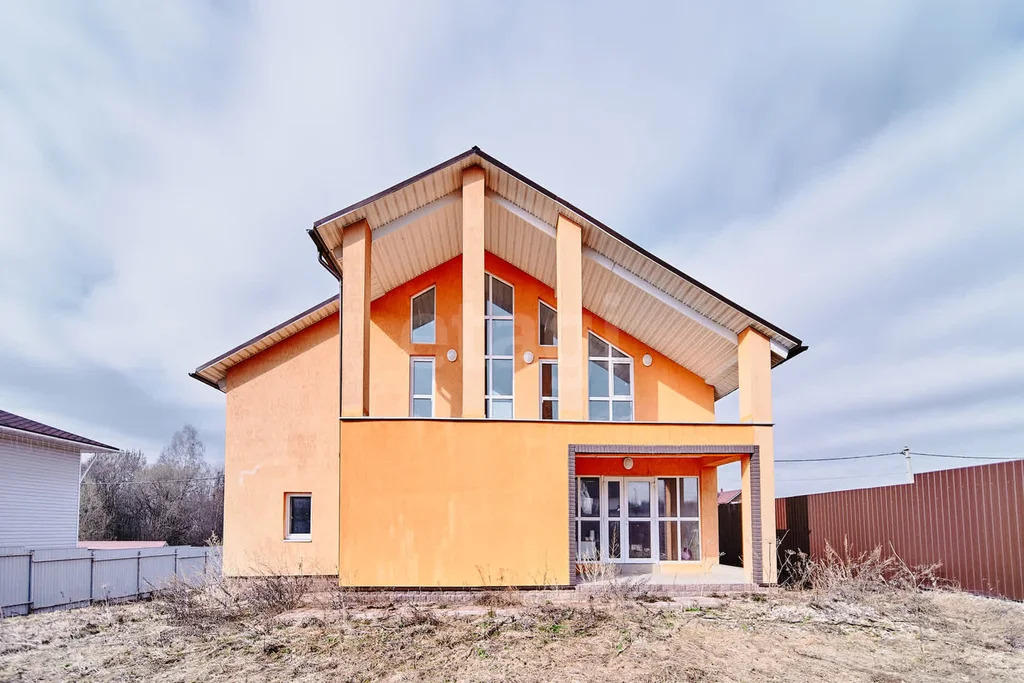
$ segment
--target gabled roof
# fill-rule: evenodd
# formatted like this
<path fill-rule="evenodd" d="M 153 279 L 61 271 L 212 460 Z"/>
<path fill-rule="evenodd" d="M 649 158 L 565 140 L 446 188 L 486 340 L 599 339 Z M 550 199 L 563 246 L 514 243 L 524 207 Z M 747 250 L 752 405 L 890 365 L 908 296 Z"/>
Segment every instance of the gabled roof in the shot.
<path fill-rule="evenodd" d="M 224 383 L 228 368 L 244 360 L 334 314 L 339 310 L 339 296 L 335 295 L 211 360 L 199 366 L 190 376 L 216 389 L 225 391 L 226 387 Z"/>
<path fill-rule="evenodd" d="M 0 430 L 4 430 L 27 433 L 59 440 L 70 442 L 102 451 L 116 452 L 118 448 L 82 437 L 6 411 L 0 410 Z M 82 449 L 90 453 L 90 449 Z"/>
<path fill-rule="evenodd" d="M 771 340 L 773 366 L 806 350 L 800 339 L 711 289 L 495 158 L 475 147 L 381 192 L 316 221 L 309 233 L 318 249 L 320 263 L 340 279 L 344 271 L 339 249 L 343 227 L 365 219 L 372 230 L 371 298 L 376 299 L 392 289 L 461 253 L 461 204 L 462 170 L 475 165 L 484 168 L 486 189 L 485 249 L 547 284 L 554 287 L 554 227 L 560 214 L 583 227 L 584 258 L 584 307 L 698 375 L 715 388 L 716 399 L 737 389 L 736 335 L 751 326 Z"/>
<path fill-rule="evenodd" d="M 738 489 L 736 490 L 723 490 L 719 491 L 717 501 L 719 505 L 739 502 L 742 491 Z"/>

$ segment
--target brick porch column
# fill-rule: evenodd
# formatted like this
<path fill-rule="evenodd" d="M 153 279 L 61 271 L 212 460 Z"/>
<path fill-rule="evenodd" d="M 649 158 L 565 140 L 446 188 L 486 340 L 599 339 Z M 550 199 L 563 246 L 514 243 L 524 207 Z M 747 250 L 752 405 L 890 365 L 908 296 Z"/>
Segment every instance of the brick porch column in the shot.
<path fill-rule="evenodd" d="M 772 421 L 771 369 L 770 339 L 752 328 L 747 328 L 738 336 L 739 413 L 741 422 L 769 425 Z M 774 449 L 773 430 L 772 426 L 756 426 L 754 430 L 754 439 L 759 448 L 759 463 L 757 480 L 751 482 L 745 464 L 743 471 L 744 530 L 746 530 L 751 498 L 747 490 L 754 486 L 758 486 L 760 515 L 762 572 L 760 577 L 754 577 L 757 582 L 774 584 L 777 580 L 777 554 L 776 550 Z M 744 549 L 746 555 L 746 537 Z"/>

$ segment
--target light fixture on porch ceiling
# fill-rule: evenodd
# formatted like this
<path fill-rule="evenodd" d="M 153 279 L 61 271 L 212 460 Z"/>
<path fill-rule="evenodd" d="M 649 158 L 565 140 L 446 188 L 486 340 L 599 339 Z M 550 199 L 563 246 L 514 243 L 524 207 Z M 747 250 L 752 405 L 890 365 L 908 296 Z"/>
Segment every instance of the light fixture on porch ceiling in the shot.
<path fill-rule="evenodd" d="M 624 469 L 629 470 L 633 469 L 633 459 L 630 457 L 624 457 L 623 460 L 623 465 Z"/>

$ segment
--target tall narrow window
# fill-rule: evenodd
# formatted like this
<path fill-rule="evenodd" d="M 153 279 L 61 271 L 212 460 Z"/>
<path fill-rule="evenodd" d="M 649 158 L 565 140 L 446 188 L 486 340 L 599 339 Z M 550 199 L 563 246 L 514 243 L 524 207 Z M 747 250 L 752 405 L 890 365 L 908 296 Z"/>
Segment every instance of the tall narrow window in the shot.
<path fill-rule="evenodd" d="M 411 394 L 410 417 L 429 418 L 434 416 L 434 357 L 411 357 Z"/>
<path fill-rule="evenodd" d="M 578 484 L 577 503 L 577 560 L 582 561 L 597 561 L 601 559 L 601 522 L 600 477 L 581 477 L 576 480 Z"/>
<path fill-rule="evenodd" d="M 664 561 L 695 561 L 701 559 L 699 485 L 699 477 L 670 477 L 657 479 L 657 506 L 659 549 L 660 559 Z"/>
<path fill-rule="evenodd" d="M 540 300 L 538 317 L 539 327 L 539 344 L 542 346 L 557 346 L 557 311 Z"/>
<path fill-rule="evenodd" d="M 514 415 L 513 403 L 514 335 L 513 307 L 514 291 L 511 285 L 489 274 L 485 274 L 485 386 L 486 416 L 490 418 L 503 419 L 512 419 Z"/>
<path fill-rule="evenodd" d="M 541 412 L 541 420 L 558 420 L 558 368 L 557 361 L 551 360 L 541 360 L 540 364 Z"/>
<path fill-rule="evenodd" d="M 311 494 L 298 494 L 288 493 L 286 497 L 286 528 L 285 539 L 291 541 L 311 541 Z"/>
<path fill-rule="evenodd" d="M 589 333 L 588 341 L 589 355 L 588 373 L 589 419 L 601 421 L 633 421 L 633 359 L 593 333 Z"/>
<path fill-rule="evenodd" d="M 436 290 L 434 286 L 422 292 L 412 297 L 411 302 L 411 343 L 434 344 L 436 339 L 435 328 Z"/>

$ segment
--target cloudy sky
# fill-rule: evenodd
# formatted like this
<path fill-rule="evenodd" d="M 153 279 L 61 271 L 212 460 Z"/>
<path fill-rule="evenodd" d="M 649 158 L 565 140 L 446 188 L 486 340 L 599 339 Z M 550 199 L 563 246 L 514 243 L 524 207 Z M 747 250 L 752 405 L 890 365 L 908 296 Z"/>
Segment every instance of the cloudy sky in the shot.
<path fill-rule="evenodd" d="M 587 13 L 547 3 L 363 3 L 352 11 L 331 3 L 6 3 L 0 39 L 0 407 L 153 456 L 185 421 L 198 427 L 214 459 L 223 457 L 223 396 L 186 376 L 195 366 L 332 293 L 334 286 L 304 232 L 312 221 L 476 144 L 733 299 L 802 337 L 811 350 L 775 372 L 777 458 L 818 458 L 900 450 L 981 455 L 1024 455 L 1024 4 L 943 2 L 853 2 L 841 14 L 834 3 L 772 3 L 772 8 L 587 3 Z M 779 493 L 901 482 L 902 459 L 891 458 L 778 466 Z M 965 463 L 919 458 L 918 471 Z M 736 415 L 734 395 L 719 403 L 722 420 Z"/>

